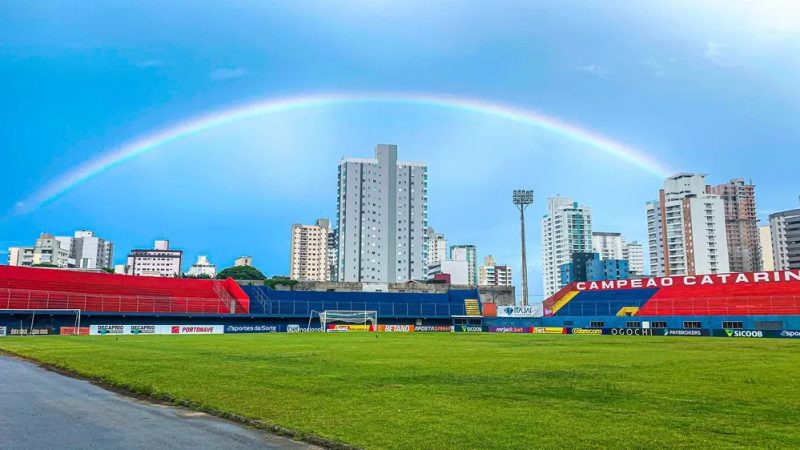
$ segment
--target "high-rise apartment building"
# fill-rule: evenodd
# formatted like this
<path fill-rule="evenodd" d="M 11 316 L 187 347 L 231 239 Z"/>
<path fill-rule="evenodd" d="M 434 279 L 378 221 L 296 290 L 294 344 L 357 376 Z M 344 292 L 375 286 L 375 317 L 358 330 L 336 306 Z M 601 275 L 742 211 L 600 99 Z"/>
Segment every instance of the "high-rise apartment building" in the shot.
<path fill-rule="evenodd" d="M 772 235 L 770 225 L 759 226 L 759 233 L 761 252 L 761 258 L 762 270 L 767 271 L 774 271 L 775 269 L 774 255 L 773 250 Z"/>
<path fill-rule="evenodd" d="M 41 233 L 35 244 L 31 261 L 33 265 L 50 265 L 61 268 L 68 268 L 75 267 L 75 261 L 70 257 L 71 251 L 71 240 L 67 237 L 57 237 L 51 234 L 45 233 Z"/>
<path fill-rule="evenodd" d="M 330 262 L 328 253 L 330 229 L 330 221 L 326 219 L 318 219 L 314 225 L 306 225 L 296 224 L 292 225 L 290 264 L 290 279 L 305 281 L 330 281 Z"/>
<path fill-rule="evenodd" d="M 375 157 L 371 159 L 345 158 L 340 161 L 338 169 L 338 202 L 337 221 L 338 243 L 338 280 L 345 282 L 370 282 L 383 283 L 425 279 L 427 259 L 426 243 L 427 217 L 427 168 L 424 163 L 397 160 L 397 145 L 378 144 L 375 149 Z"/>
<path fill-rule="evenodd" d="M 512 286 L 512 271 L 510 266 L 506 265 L 497 265 L 493 257 L 490 255 L 484 258 L 484 263 L 479 270 L 479 284 L 482 286 Z"/>
<path fill-rule="evenodd" d="M 623 246 L 622 259 L 628 261 L 629 265 L 629 275 L 632 277 L 639 277 L 644 275 L 644 250 L 642 245 L 637 241 L 632 241 L 630 242 L 624 242 Z"/>
<path fill-rule="evenodd" d="M 556 197 L 548 199 L 548 213 L 542 218 L 541 241 L 544 299 L 548 298 L 558 291 L 561 284 L 560 270 L 559 266 L 570 262 L 573 253 L 593 253 L 591 211 L 589 207 L 573 202 L 570 198 Z"/>
<path fill-rule="evenodd" d="M 478 285 L 478 279 L 477 253 L 475 245 L 465 244 L 453 245 L 450 248 L 450 260 L 463 260 L 467 262 L 467 285 Z"/>
<path fill-rule="evenodd" d="M 775 270 L 779 270 L 800 269 L 800 209 L 797 209 L 770 214 L 769 218 L 772 237 L 772 245 Z"/>
<path fill-rule="evenodd" d="M 593 232 L 592 237 L 594 252 L 599 254 L 601 259 L 605 260 L 608 259 L 623 259 L 624 239 L 620 233 L 616 232 Z"/>
<path fill-rule="evenodd" d="M 730 272 L 726 234 L 724 203 L 719 196 L 707 192 L 704 175 L 683 173 L 668 178 L 659 192 L 659 199 L 647 203 L 647 215 L 651 276 L 694 275 Z"/>
<path fill-rule="evenodd" d="M 74 236 L 71 240 L 71 256 L 75 261 L 75 267 L 83 269 L 96 269 L 111 268 L 113 265 L 113 243 L 104 239 L 97 237 L 92 231 L 84 230 L 74 232 Z"/>
<path fill-rule="evenodd" d="M 181 272 L 183 251 L 179 250 L 170 250 L 169 240 L 155 240 L 154 249 L 135 249 L 130 252 L 127 258 L 127 263 L 125 269 L 125 273 L 129 275 L 140 276 L 169 277 L 177 277 Z"/>
<path fill-rule="evenodd" d="M 445 260 L 447 257 L 447 242 L 444 234 L 435 232 L 433 227 L 428 227 L 427 236 L 427 266 L 430 267 L 441 261 Z"/>
<path fill-rule="evenodd" d="M 708 193 L 720 196 L 724 203 L 725 221 L 728 247 L 729 267 L 731 272 L 757 272 L 762 270 L 760 240 L 756 213 L 755 186 L 747 183 L 742 179 L 733 179 L 727 183 L 708 187 Z"/>

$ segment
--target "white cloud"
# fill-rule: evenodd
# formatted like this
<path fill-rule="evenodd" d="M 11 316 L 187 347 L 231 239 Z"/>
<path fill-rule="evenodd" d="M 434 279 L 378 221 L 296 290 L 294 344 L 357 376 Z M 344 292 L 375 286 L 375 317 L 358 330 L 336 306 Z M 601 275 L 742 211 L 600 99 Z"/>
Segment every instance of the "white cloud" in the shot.
<path fill-rule="evenodd" d="M 735 67 L 741 65 L 731 54 L 728 50 L 728 45 L 713 41 L 705 41 L 704 54 L 705 58 L 714 64 L 723 67 Z"/>
<path fill-rule="evenodd" d="M 610 79 L 611 72 L 607 69 L 601 66 L 594 64 L 591 64 L 579 67 L 578 70 L 586 74 L 603 79 Z"/>
<path fill-rule="evenodd" d="M 212 71 L 209 76 L 211 80 L 218 81 L 230 80 L 244 77 L 248 75 L 248 71 L 243 68 L 239 67 L 232 68 L 218 68 Z"/>

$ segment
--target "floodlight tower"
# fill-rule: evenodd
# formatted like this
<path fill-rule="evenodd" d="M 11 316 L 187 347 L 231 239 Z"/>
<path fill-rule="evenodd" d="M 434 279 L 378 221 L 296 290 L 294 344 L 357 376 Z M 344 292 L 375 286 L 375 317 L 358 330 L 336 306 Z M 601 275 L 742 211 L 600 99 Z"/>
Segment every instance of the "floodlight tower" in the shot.
<path fill-rule="evenodd" d="M 521 261 L 522 265 L 521 269 L 522 275 L 522 306 L 528 306 L 528 301 L 527 267 L 526 257 L 525 228 L 524 210 L 533 202 L 534 190 L 513 190 L 513 203 L 520 210 L 521 233 Z"/>

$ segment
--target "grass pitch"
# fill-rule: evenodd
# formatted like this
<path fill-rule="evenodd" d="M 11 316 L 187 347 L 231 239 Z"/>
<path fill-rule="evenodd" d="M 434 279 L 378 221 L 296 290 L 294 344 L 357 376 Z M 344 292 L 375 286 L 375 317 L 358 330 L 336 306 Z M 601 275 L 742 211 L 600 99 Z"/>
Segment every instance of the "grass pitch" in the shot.
<path fill-rule="evenodd" d="M 89 337 L 29 337 L 0 339 L 0 348 L 148 394 L 165 395 L 362 447 L 369 448 L 693 447 L 800 447 L 800 344 L 791 340 L 658 337 L 505 335 L 499 334 L 311 334 Z"/>

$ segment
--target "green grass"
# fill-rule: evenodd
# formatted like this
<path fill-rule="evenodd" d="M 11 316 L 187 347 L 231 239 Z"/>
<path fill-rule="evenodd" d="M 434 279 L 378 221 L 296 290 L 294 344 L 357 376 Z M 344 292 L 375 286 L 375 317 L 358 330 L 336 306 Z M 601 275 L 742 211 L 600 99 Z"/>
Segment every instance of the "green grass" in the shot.
<path fill-rule="evenodd" d="M 293 334 L 201 336 L 34 337 L 0 338 L 0 348 L 148 394 L 164 395 L 366 448 L 426 448 L 715 447 L 767 447 L 800 448 L 800 346 L 791 340 L 656 337 L 505 335 L 455 334 Z"/>

